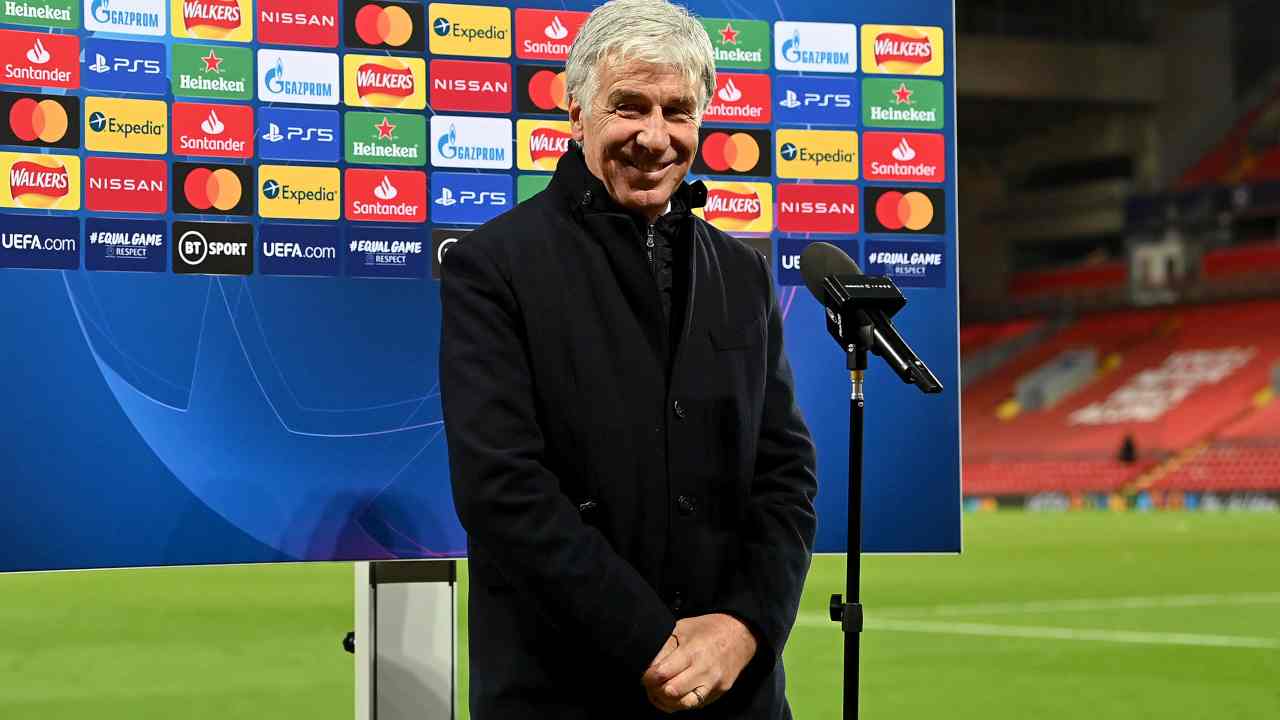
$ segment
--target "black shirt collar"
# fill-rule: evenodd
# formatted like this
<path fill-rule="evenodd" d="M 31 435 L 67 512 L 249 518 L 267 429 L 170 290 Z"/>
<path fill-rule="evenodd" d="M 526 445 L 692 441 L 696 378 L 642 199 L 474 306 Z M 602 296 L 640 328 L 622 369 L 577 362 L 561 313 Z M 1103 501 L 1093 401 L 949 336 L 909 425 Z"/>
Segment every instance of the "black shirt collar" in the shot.
<path fill-rule="evenodd" d="M 631 215 L 610 196 L 603 182 L 592 174 L 588 168 L 580 145 L 575 141 L 570 141 L 568 150 L 560 159 L 551 183 L 572 212 L 600 212 Z M 686 217 L 691 210 L 705 205 L 707 193 L 706 186 L 700 181 L 692 183 L 682 182 L 671 198 L 671 211 L 662 217 Z"/>

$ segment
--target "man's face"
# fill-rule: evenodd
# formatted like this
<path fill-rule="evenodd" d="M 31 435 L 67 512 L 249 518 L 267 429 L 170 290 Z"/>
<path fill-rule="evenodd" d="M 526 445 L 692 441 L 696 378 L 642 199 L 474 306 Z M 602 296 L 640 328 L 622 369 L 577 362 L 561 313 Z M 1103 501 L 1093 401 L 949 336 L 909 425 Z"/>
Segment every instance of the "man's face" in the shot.
<path fill-rule="evenodd" d="M 569 108 L 573 137 L 582 145 L 588 167 L 605 185 L 613 199 L 625 208 L 652 220 L 663 212 L 669 199 L 688 172 L 698 145 L 697 98 L 695 91 L 674 68 L 633 61 L 615 65 L 606 58 L 602 60 L 598 71 L 599 85 L 589 113 L 573 97 Z"/>

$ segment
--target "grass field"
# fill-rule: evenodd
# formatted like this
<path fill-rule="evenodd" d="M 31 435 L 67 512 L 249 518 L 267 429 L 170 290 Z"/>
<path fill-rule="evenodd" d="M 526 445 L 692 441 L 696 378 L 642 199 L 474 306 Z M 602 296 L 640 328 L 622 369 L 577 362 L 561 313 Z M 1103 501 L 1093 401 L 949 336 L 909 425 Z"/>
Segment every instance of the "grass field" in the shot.
<path fill-rule="evenodd" d="M 950 720 L 1197 718 L 1280 718 L 1280 514 L 1063 514 L 1001 513 L 966 516 L 966 553 L 961 557 L 872 557 L 865 562 L 863 587 L 869 627 L 863 638 L 863 718 L 946 718 Z M 350 566 L 336 565 L 208 568 L 0 576 L 0 719 L 13 720 L 180 718 L 351 718 L 353 701 L 351 656 L 339 650 L 339 639 L 352 625 Z M 792 704 L 798 718 L 839 718 L 839 633 L 825 618 L 826 596 L 843 588 L 843 558 L 817 558 L 787 656 Z"/>

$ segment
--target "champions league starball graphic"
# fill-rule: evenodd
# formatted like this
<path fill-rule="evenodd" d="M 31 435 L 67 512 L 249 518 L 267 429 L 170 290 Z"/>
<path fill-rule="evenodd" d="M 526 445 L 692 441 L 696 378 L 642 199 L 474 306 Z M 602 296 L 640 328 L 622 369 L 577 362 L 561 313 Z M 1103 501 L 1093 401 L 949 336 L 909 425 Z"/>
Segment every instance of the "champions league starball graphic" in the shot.
<path fill-rule="evenodd" d="M 594 2 L 535 0 L 445 3 L 388 0 L 8 0 L 0 13 L 0 344 L 10 362 L 0 383 L 10 404 L 0 428 L 11 440 L 1 462 L 0 506 L 15 509 L 0 534 L 0 571 L 297 560 L 459 557 L 466 548 L 452 505 L 438 388 L 439 276 L 449 249 L 480 225 L 544 188 L 571 139 L 563 64 Z M 719 71 L 690 177 L 708 184 L 703 218 L 763 252 L 773 272 L 799 399 L 820 450 L 819 551 L 844 551 L 844 404 L 820 309 L 801 288 L 797 256 L 813 240 L 834 241 L 869 271 L 895 278 L 910 302 L 896 320 L 948 387 L 957 387 L 954 73 L 952 3 L 939 0 L 854 0 L 850 3 L 690 1 L 710 39 Z M 955 552 L 959 543 L 958 393 L 925 403 L 873 368 L 867 387 L 890 416 L 867 427 L 866 550 Z M 942 438 L 935 453 L 920 453 L 889 429 Z"/>

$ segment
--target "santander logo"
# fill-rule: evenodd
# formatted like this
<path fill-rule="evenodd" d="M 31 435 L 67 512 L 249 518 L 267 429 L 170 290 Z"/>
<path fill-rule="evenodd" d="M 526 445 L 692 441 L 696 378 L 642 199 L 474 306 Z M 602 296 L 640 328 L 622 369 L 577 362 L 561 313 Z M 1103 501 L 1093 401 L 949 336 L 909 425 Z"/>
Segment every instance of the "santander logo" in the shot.
<path fill-rule="evenodd" d="M 893 158 L 901 162 L 908 162 L 916 158 L 916 152 L 907 142 L 907 140 L 904 136 L 893 150 L 891 154 Z"/>
<path fill-rule="evenodd" d="M 717 80 L 718 86 L 703 119 L 710 121 L 723 121 L 741 123 L 768 123 L 771 119 L 772 80 L 769 75 L 738 73 L 718 73 Z"/>
<path fill-rule="evenodd" d="M 42 65 L 47 63 L 51 59 L 51 55 L 46 49 L 41 39 L 37 38 L 31 48 L 27 51 L 26 56 L 27 60 L 35 65 Z"/>
<path fill-rule="evenodd" d="M 206 133 L 210 135 L 221 135 L 225 129 L 225 126 L 218 116 L 216 111 L 211 110 L 209 114 L 201 124 L 201 129 Z"/>
<path fill-rule="evenodd" d="M 722 100 L 731 103 L 736 102 L 742 98 L 742 94 L 735 84 L 732 78 L 729 78 L 723 87 L 718 91 L 717 96 Z"/>
<path fill-rule="evenodd" d="M 569 32 L 567 28 L 562 23 L 558 16 L 554 16 L 552 22 L 544 28 L 544 33 L 547 38 L 553 40 L 563 40 L 568 36 Z"/>
<path fill-rule="evenodd" d="M 390 201 L 396 198 L 399 193 L 388 177 L 384 175 L 380 183 L 374 188 L 373 193 L 376 198 L 385 201 Z"/>

